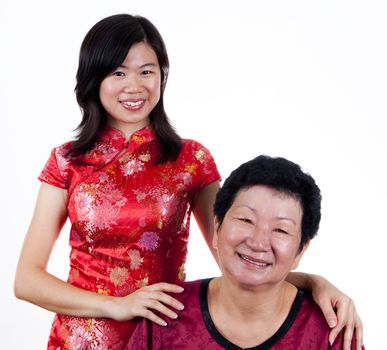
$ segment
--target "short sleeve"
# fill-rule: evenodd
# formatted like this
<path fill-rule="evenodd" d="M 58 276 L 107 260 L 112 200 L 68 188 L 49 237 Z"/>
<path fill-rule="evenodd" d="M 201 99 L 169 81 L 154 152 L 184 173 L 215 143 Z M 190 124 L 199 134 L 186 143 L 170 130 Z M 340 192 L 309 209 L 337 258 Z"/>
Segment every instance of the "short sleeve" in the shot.
<path fill-rule="evenodd" d="M 209 150 L 203 145 L 196 141 L 190 140 L 191 148 L 190 157 L 192 157 L 192 162 L 195 166 L 195 173 L 196 177 L 195 181 L 196 185 L 195 187 L 199 190 L 216 181 L 220 181 L 221 177 L 218 170 L 214 159 Z"/>
<path fill-rule="evenodd" d="M 68 189 L 68 174 L 69 162 L 65 155 L 68 148 L 66 144 L 61 146 L 57 147 L 52 150 L 51 154 L 38 178 L 41 181 L 60 188 L 64 189 Z"/>

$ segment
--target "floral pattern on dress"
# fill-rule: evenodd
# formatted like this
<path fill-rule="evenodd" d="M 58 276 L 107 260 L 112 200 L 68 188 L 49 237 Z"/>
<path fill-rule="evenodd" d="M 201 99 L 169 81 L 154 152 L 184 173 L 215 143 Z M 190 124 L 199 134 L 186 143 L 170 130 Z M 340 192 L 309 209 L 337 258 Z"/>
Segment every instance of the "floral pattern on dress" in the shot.
<path fill-rule="evenodd" d="M 69 164 L 69 161 L 65 156 L 68 150 L 67 147 L 59 147 L 56 154 L 57 158 L 57 162 L 59 171 L 64 178 L 67 177 L 68 168 Z"/>
<path fill-rule="evenodd" d="M 139 245 L 143 250 L 148 251 L 155 251 L 159 243 L 159 236 L 154 232 L 144 232 L 139 240 Z"/>
<path fill-rule="evenodd" d="M 40 180 L 68 191 L 67 210 L 71 224 L 70 239 L 70 271 L 67 281 L 75 286 L 104 295 L 125 296 L 142 287 L 159 282 L 177 283 L 185 278 L 184 265 L 186 259 L 190 217 L 193 199 L 197 192 L 220 177 L 210 153 L 200 144 L 191 140 L 183 140 L 181 151 L 177 161 L 158 164 L 152 161 L 160 157 L 160 145 L 151 127 L 146 127 L 133 134 L 129 142 L 117 129 L 107 128 L 91 151 L 77 160 L 65 156 L 71 142 L 54 149 L 40 176 Z M 133 321 L 119 322 L 109 319 L 86 319 L 78 317 L 56 315 L 50 336 L 48 349 L 106 349 L 122 350 L 135 326 Z"/>
<path fill-rule="evenodd" d="M 69 350 L 122 350 L 124 343 L 115 329 L 107 320 L 103 319 L 79 318 L 72 318 L 68 316 L 63 316 L 62 325 L 62 332 L 69 334 L 64 343 L 60 346 L 52 349 Z"/>
<path fill-rule="evenodd" d="M 186 172 L 181 172 L 183 173 L 178 173 L 174 178 L 175 181 L 177 181 L 181 180 L 183 182 L 184 186 L 187 186 L 191 184 L 192 182 L 192 175 L 190 173 Z"/>
<path fill-rule="evenodd" d="M 148 162 L 151 158 L 151 157 L 150 153 L 145 153 L 138 156 L 138 157 L 141 161 L 146 162 Z"/>
<path fill-rule="evenodd" d="M 134 270 L 138 269 L 142 265 L 143 259 L 141 256 L 139 251 L 135 249 L 132 249 L 128 251 L 128 254 L 130 258 L 130 269 Z"/>
<path fill-rule="evenodd" d="M 123 172 L 125 176 L 128 176 L 133 174 L 137 172 L 140 172 L 144 170 L 144 163 L 136 159 L 133 159 L 120 166 L 121 171 Z"/>
<path fill-rule="evenodd" d="M 84 192 L 78 192 L 74 198 L 75 208 L 77 212 L 80 219 L 82 220 L 86 220 L 90 215 L 91 206 L 95 200 L 95 196 L 94 198 L 90 193 Z"/>
<path fill-rule="evenodd" d="M 99 178 L 103 178 L 104 182 L 92 185 L 80 185 L 74 192 L 74 206 L 79 222 L 84 222 L 88 232 L 89 233 L 95 232 L 95 230 L 100 230 L 109 229 L 116 224 L 116 220 L 119 215 L 120 208 L 124 206 L 127 200 L 119 189 L 115 188 L 114 184 L 108 181 L 100 175 Z M 90 239 L 90 233 L 87 238 Z"/>
<path fill-rule="evenodd" d="M 177 204 L 175 200 L 174 202 L 175 197 L 174 194 L 162 194 L 157 198 L 157 202 L 159 209 L 161 215 L 164 216 L 169 211 L 175 211 Z"/>
<path fill-rule="evenodd" d="M 124 284 L 128 278 L 129 274 L 127 268 L 115 267 L 112 271 L 110 275 L 110 279 L 114 284 L 116 286 L 120 286 Z"/>
<path fill-rule="evenodd" d="M 136 285 L 138 289 L 142 288 L 148 285 L 149 283 L 149 278 L 148 276 L 146 277 L 141 279 L 136 282 Z"/>
<path fill-rule="evenodd" d="M 95 326 L 94 330 L 95 336 L 95 340 L 92 344 L 91 349 L 94 350 L 120 350 L 122 347 L 122 342 L 121 342 L 118 334 L 109 326 L 105 323 L 106 324 L 99 324 Z"/>
<path fill-rule="evenodd" d="M 79 326 L 78 327 L 72 330 L 72 334 L 70 337 L 70 348 L 73 350 L 82 350 L 87 349 L 92 339 L 92 334 L 83 327 Z"/>
<path fill-rule="evenodd" d="M 92 207 L 90 214 L 90 220 L 92 224 L 95 228 L 100 230 L 107 229 L 111 228 L 116 223 L 116 219 L 118 215 L 118 208 L 109 203 L 103 202 L 100 204 L 95 205 L 97 206 Z"/>

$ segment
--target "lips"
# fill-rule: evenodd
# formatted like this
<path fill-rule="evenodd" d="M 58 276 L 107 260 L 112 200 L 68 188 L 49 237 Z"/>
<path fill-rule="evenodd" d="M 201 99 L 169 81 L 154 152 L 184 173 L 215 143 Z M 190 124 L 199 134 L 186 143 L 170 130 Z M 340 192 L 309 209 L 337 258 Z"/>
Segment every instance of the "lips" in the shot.
<path fill-rule="evenodd" d="M 248 264 L 250 265 L 250 264 L 255 266 L 259 268 L 265 268 L 271 266 L 271 263 L 261 259 L 256 259 L 248 255 L 237 253 L 237 254 L 241 260 L 242 260 Z"/>
<path fill-rule="evenodd" d="M 145 101 L 144 99 L 140 99 L 138 100 L 130 100 L 120 101 L 121 105 L 126 109 L 131 111 L 135 111 L 141 109 L 145 103 Z"/>

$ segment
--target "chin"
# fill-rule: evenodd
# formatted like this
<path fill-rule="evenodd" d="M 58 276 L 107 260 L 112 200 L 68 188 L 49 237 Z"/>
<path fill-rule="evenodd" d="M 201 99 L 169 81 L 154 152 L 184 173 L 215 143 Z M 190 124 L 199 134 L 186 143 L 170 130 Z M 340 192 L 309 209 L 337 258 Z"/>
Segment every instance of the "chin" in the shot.
<path fill-rule="evenodd" d="M 250 290 L 258 288 L 269 282 L 266 281 L 261 279 L 247 278 L 247 276 L 240 276 L 236 278 L 233 278 L 234 282 L 236 282 L 241 289 L 248 289 Z"/>

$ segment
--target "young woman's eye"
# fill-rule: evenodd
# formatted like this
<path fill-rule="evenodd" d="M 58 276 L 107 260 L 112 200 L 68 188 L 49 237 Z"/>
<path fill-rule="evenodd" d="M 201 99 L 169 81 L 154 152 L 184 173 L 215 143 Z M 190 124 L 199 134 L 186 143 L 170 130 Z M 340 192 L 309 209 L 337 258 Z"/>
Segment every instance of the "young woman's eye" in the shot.
<path fill-rule="evenodd" d="M 124 75 L 126 74 L 120 71 L 116 71 L 112 73 L 114 74 L 112 75 L 120 77 L 126 76 Z"/>
<path fill-rule="evenodd" d="M 144 76 L 149 75 L 153 72 L 150 70 L 144 70 L 143 72 L 142 70 L 142 75 L 146 75 Z"/>

